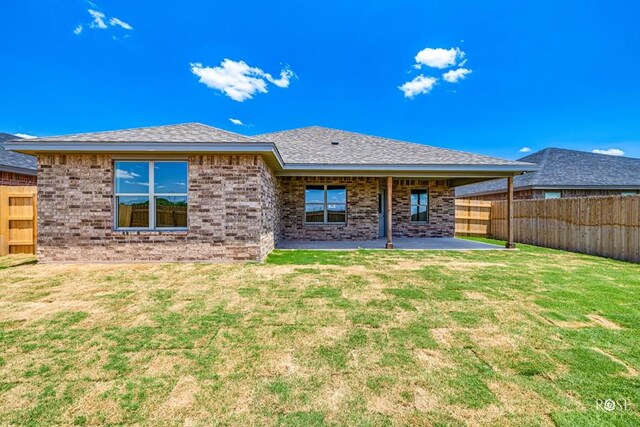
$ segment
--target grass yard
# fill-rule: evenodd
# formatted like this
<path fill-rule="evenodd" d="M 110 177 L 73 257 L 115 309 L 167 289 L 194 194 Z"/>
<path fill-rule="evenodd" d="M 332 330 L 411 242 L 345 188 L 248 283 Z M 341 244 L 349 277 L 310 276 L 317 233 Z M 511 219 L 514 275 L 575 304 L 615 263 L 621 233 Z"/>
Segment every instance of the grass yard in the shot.
<path fill-rule="evenodd" d="M 275 251 L 264 264 L 38 265 L 28 256 L 0 258 L 0 425 L 97 424 L 322 426 L 326 425 L 636 425 L 640 424 L 640 265 L 539 248 L 520 246 L 521 251 L 435 252 L 370 251 L 342 252 Z M 597 406 L 608 398 L 618 405 L 612 412 Z"/>

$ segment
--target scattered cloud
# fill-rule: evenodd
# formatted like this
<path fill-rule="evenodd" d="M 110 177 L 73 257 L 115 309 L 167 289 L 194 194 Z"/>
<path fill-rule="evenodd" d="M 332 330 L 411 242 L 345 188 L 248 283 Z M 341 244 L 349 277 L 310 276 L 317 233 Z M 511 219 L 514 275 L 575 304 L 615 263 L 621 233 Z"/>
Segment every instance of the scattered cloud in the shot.
<path fill-rule="evenodd" d="M 191 72 L 199 78 L 199 82 L 210 88 L 215 89 L 220 91 L 230 98 L 238 102 L 242 102 L 248 99 L 252 99 L 256 93 L 267 93 L 268 82 L 280 88 L 287 88 L 294 74 L 287 66 L 280 71 L 280 77 L 276 78 L 259 68 L 249 66 L 245 61 L 235 61 L 225 58 L 219 66 L 213 67 L 204 66 L 200 63 L 190 63 Z"/>
<path fill-rule="evenodd" d="M 129 24 L 115 17 L 111 17 L 113 18 L 110 18 L 109 23 L 111 26 L 119 26 L 124 29 L 127 30 L 133 30 L 133 27 Z"/>
<path fill-rule="evenodd" d="M 465 68 L 457 68 L 459 69 L 449 71 L 443 74 L 443 79 L 450 83 L 456 83 L 461 80 L 465 79 L 468 74 L 472 73 L 472 70 Z"/>
<path fill-rule="evenodd" d="M 524 153 L 532 152 L 531 151 L 531 149 L 532 148 L 524 146 L 526 147 L 522 147 L 519 151 L 519 152 Z"/>
<path fill-rule="evenodd" d="M 456 68 L 443 73 L 441 78 L 450 83 L 456 83 L 464 79 L 474 71 L 470 69 L 462 67 L 468 62 L 465 58 L 465 53 L 459 47 L 454 47 L 449 49 L 441 48 L 426 48 L 419 51 L 415 57 L 414 69 L 421 70 L 424 66 L 437 69 Z M 420 74 L 412 80 L 405 83 L 398 87 L 404 94 L 405 98 L 412 98 L 420 94 L 428 94 L 438 82 L 439 78 L 422 74 Z"/>
<path fill-rule="evenodd" d="M 234 124 L 235 125 L 243 126 L 244 125 L 242 121 L 238 119 L 233 118 L 229 118 L 230 122 Z"/>
<path fill-rule="evenodd" d="M 420 51 L 415 57 L 416 64 L 413 66 L 419 69 L 423 65 L 434 68 L 443 69 L 456 65 L 458 59 L 462 59 L 466 54 L 458 48 L 456 47 L 451 49 L 435 48 L 426 48 Z"/>
<path fill-rule="evenodd" d="M 116 17 L 111 17 L 107 18 L 107 15 L 103 12 L 101 12 L 96 4 L 89 1 L 91 8 L 87 10 L 93 21 L 87 24 L 88 28 L 101 30 L 105 30 L 111 27 L 119 27 L 124 30 L 129 31 L 133 31 L 133 26 L 126 22 Z M 83 24 L 78 24 L 74 29 L 74 35 L 80 35 L 83 31 L 84 27 Z M 116 41 L 116 35 L 111 37 Z"/>
<path fill-rule="evenodd" d="M 398 87 L 404 94 L 405 98 L 412 98 L 419 94 L 428 94 L 433 88 L 437 83 L 437 79 L 433 77 L 425 76 L 421 74 L 410 81 L 405 83 Z"/>
<path fill-rule="evenodd" d="M 134 172 L 120 169 L 116 169 L 116 178 L 121 179 L 134 179 L 138 177 L 140 177 L 140 175 Z"/>
<path fill-rule="evenodd" d="M 88 13 L 92 16 L 93 20 L 93 21 L 90 25 L 91 28 L 105 29 L 108 28 L 104 20 L 106 16 L 105 15 L 105 14 L 96 10 L 92 9 L 88 9 Z"/>
<path fill-rule="evenodd" d="M 616 148 L 611 148 L 607 149 L 593 149 L 592 152 L 598 154 L 610 155 L 615 156 L 624 156 L 625 152 L 623 150 Z"/>
<path fill-rule="evenodd" d="M 26 139 L 30 139 L 37 138 L 37 136 L 21 133 L 16 133 L 15 136 Z"/>

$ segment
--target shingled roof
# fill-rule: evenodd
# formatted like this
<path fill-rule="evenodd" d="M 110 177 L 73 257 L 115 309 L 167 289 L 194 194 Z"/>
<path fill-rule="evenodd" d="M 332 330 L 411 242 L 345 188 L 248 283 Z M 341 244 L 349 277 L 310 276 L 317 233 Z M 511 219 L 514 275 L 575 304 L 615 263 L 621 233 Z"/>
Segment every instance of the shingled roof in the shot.
<path fill-rule="evenodd" d="M 0 133 L 0 171 L 4 171 L 29 174 L 31 175 L 35 175 L 37 167 L 36 157 L 28 155 L 6 150 L 4 146 L 5 141 L 22 139 L 22 138 L 6 133 Z"/>
<path fill-rule="evenodd" d="M 254 136 L 255 139 L 275 143 L 285 163 L 290 164 L 359 164 L 450 165 L 498 165 L 527 166 L 523 163 L 420 144 L 317 126 L 307 127 L 264 134 Z"/>
<path fill-rule="evenodd" d="M 28 141 L 33 143 L 46 142 L 114 142 L 118 143 L 131 142 L 166 142 L 170 143 L 217 142 L 223 143 L 238 142 L 255 142 L 251 138 L 246 136 L 198 123 L 185 123 L 185 124 L 145 127 L 121 130 L 85 133 L 38 138 Z"/>
<path fill-rule="evenodd" d="M 229 150 L 264 153 L 269 151 L 278 158 L 282 168 L 302 168 L 306 170 L 310 166 L 321 168 L 370 168 L 377 170 L 397 169 L 428 170 L 456 170 L 510 173 L 532 169 L 531 164 L 424 145 L 340 130 L 314 126 L 253 136 L 246 136 L 197 123 L 149 127 L 114 131 L 87 133 L 38 138 L 11 144 L 12 149 L 30 153 L 41 151 L 112 151 L 117 152 L 137 150 L 148 151 L 196 152 L 201 148 L 196 145 L 201 144 L 204 151 Z"/>
<path fill-rule="evenodd" d="M 514 189 L 577 188 L 627 188 L 640 189 L 640 159 L 599 154 L 574 150 L 555 148 L 547 148 L 522 158 L 518 161 L 538 164 L 539 170 L 534 172 L 514 177 Z M 506 180 L 499 179 L 458 187 L 456 191 L 456 197 L 465 197 L 483 194 L 498 193 L 506 191 Z"/>

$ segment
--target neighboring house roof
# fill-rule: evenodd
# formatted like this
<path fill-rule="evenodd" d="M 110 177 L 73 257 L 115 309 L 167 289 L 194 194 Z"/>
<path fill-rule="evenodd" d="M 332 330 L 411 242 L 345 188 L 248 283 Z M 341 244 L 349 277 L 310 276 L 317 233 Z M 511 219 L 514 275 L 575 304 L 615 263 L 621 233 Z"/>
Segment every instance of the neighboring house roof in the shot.
<path fill-rule="evenodd" d="M 514 177 L 514 190 L 537 189 L 616 189 L 640 189 L 640 159 L 592 153 L 574 150 L 555 148 L 547 148 L 522 158 L 518 161 L 534 163 L 538 165 L 539 170 Z M 456 197 L 466 197 L 476 195 L 506 192 L 506 180 L 500 179 L 458 187 L 456 191 Z"/>
<path fill-rule="evenodd" d="M 198 143 L 203 142 L 252 142 L 252 138 L 199 123 L 185 123 L 185 124 L 145 127 L 121 130 L 85 133 L 38 138 L 30 140 L 29 142 L 139 142 L 156 142 L 185 143 L 194 142 Z"/>
<path fill-rule="evenodd" d="M 19 173 L 31 175 L 35 175 L 36 173 L 37 166 L 36 157 L 11 151 L 5 150 L 5 141 L 22 139 L 22 138 L 6 133 L 0 133 L 0 171 Z"/>
<path fill-rule="evenodd" d="M 452 165 L 522 165 L 522 163 L 470 153 L 380 137 L 317 126 L 301 128 L 263 134 L 254 136 L 255 139 L 275 143 L 285 163 L 300 164 L 361 164 Z"/>
<path fill-rule="evenodd" d="M 315 126 L 248 137 L 197 123 L 185 124 L 39 138 L 13 142 L 10 148 L 26 153 L 49 152 L 158 153 L 199 153 L 210 152 L 259 153 L 265 155 L 269 164 L 284 173 L 298 173 L 302 171 L 344 171 L 360 171 L 372 174 L 393 171 L 400 175 L 418 172 L 425 174 L 429 172 L 440 177 L 453 176 L 483 179 L 489 177 L 508 176 L 528 170 L 535 170 L 535 165 L 407 142 Z"/>

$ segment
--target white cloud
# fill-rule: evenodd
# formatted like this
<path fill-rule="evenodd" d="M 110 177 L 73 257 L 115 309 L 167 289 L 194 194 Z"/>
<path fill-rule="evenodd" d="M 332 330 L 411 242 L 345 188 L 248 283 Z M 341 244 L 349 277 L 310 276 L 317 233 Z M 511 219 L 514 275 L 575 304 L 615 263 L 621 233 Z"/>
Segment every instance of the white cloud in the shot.
<path fill-rule="evenodd" d="M 91 28 L 95 28 L 104 29 L 108 28 L 104 20 L 106 16 L 105 15 L 104 13 L 97 11 L 93 9 L 88 9 L 88 13 L 92 16 L 93 20 L 93 21 L 90 25 Z"/>
<path fill-rule="evenodd" d="M 199 63 L 190 63 L 192 73 L 199 77 L 199 82 L 205 84 L 207 87 L 221 91 L 227 96 L 238 102 L 242 102 L 248 99 L 252 99 L 255 93 L 267 93 L 267 83 L 269 82 L 281 88 L 287 88 L 294 73 L 286 66 L 280 73 L 280 78 L 276 79 L 270 74 L 257 67 L 252 67 L 243 61 L 235 61 L 225 58 L 218 67 L 206 67 Z"/>
<path fill-rule="evenodd" d="M 433 88 L 437 84 L 437 79 L 429 76 L 420 75 L 398 87 L 404 94 L 405 98 L 412 98 L 419 94 L 428 94 Z"/>
<path fill-rule="evenodd" d="M 472 73 L 472 70 L 464 68 L 459 68 L 455 70 L 451 70 L 443 74 L 443 79 L 450 83 L 456 83 L 461 80 L 465 79 L 468 74 Z"/>
<path fill-rule="evenodd" d="M 611 148 L 607 149 L 596 149 L 592 150 L 593 153 L 600 154 L 616 156 L 624 156 L 625 152 L 623 150 L 616 148 Z"/>
<path fill-rule="evenodd" d="M 526 147 L 522 147 L 519 151 L 519 152 L 524 153 L 532 152 L 531 151 L 531 149 L 532 148 L 524 146 Z"/>
<path fill-rule="evenodd" d="M 241 120 L 233 118 L 229 118 L 230 122 L 234 124 L 235 125 L 243 126 L 243 122 Z"/>
<path fill-rule="evenodd" d="M 26 139 L 30 139 L 37 138 L 37 136 L 26 134 L 20 133 L 16 133 L 15 136 Z"/>
<path fill-rule="evenodd" d="M 426 48 L 422 50 L 415 56 L 415 60 L 417 63 L 414 67 L 419 69 L 423 65 L 429 66 L 429 67 L 441 69 L 450 67 L 455 65 L 458 59 L 462 59 L 466 53 L 457 48 L 446 49 L 440 48 Z"/>
<path fill-rule="evenodd" d="M 115 17 L 111 17 L 113 18 L 110 18 L 109 23 L 111 26 L 119 26 L 126 30 L 133 30 L 133 27 L 129 24 Z"/>
<path fill-rule="evenodd" d="M 83 26 L 82 25 L 77 25 L 73 31 L 75 35 L 77 35 L 81 34 L 83 30 Z"/>
<path fill-rule="evenodd" d="M 116 178 L 123 179 L 133 179 L 139 177 L 140 177 L 140 175 L 134 172 L 120 169 L 116 169 Z"/>

